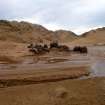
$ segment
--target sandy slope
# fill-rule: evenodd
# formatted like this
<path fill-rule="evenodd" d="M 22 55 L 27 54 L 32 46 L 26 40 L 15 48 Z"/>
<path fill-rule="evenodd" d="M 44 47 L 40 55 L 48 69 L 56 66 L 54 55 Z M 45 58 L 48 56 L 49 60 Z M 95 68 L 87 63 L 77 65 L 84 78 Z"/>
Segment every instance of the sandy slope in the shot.
<path fill-rule="evenodd" d="M 8 63 L 12 63 L 21 62 L 22 58 L 21 60 L 21 57 L 28 54 L 27 44 L 15 43 L 16 42 L 6 41 L 0 41 L 0 62 L 3 63 L 1 62 Z"/>
<path fill-rule="evenodd" d="M 98 44 L 96 45 L 100 44 L 98 45 L 105 44 L 105 28 L 98 28 L 100 29 L 92 30 L 90 31 L 85 33 L 82 35 L 81 36 L 81 37 L 76 40 L 75 39 L 72 43 L 71 41 L 71 44 L 76 45 L 80 44 L 81 45 L 92 45 L 96 44 L 94 45 Z"/>
<path fill-rule="evenodd" d="M 66 42 L 70 41 L 70 42 L 76 39 L 77 38 L 76 34 L 70 31 L 62 30 L 63 31 L 58 30 L 57 32 L 53 31 L 51 31 L 47 29 L 42 26 L 37 24 L 33 24 L 26 22 L 9 21 L 5 20 L 0 20 L 0 40 L 7 41 L 11 41 L 21 43 L 25 43 L 38 42 L 42 42 L 46 43 L 57 40 L 58 41 L 62 42 Z"/>

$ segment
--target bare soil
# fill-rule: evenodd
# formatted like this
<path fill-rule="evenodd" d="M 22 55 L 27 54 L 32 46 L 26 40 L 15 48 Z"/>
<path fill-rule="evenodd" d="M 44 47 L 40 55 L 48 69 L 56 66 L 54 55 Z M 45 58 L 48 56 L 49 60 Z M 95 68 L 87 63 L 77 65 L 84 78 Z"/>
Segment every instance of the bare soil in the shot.
<path fill-rule="evenodd" d="M 52 82 L 37 84 L 28 85 L 24 86 L 18 86 L 6 88 L 1 88 L 0 91 L 0 104 L 3 105 L 105 105 L 105 78 L 94 78 L 94 79 L 76 80 L 67 80 Z"/>

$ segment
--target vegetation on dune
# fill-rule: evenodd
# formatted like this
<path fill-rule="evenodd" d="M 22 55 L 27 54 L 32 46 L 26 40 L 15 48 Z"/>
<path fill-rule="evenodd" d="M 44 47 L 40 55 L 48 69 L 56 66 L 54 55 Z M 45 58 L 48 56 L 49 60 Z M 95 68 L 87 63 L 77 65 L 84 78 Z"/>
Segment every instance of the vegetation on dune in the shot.
<path fill-rule="evenodd" d="M 86 46 L 83 47 L 79 46 L 75 46 L 73 49 L 74 52 L 84 53 L 88 53 L 88 50 Z"/>
<path fill-rule="evenodd" d="M 72 49 L 74 50 L 70 50 L 70 48 L 66 45 L 61 45 L 56 41 L 51 43 L 49 44 L 51 45 L 43 44 L 44 45 L 38 44 L 34 45 L 32 42 L 28 47 L 30 52 L 33 52 L 35 54 L 43 54 L 47 52 L 47 53 L 53 51 L 53 49 L 59 52 L 71 52 L 72 51 L 78 53 L 88 53 L 88 50 L 86 46 L 80 47 L 82 46 L 76 46 Z"/>
<path fill-rule="evenodd" d="M 68 46 L 64 45 L 59 45 L 58 42 L 54 42 L 50 43 L 50 45 L 44 44 L 43 45 L 39 44 L 34 45 L 32 42 L 28 47 L 30 52 L 33 52 L 35 54 L 42 54 L 47 53 L 51 51 L 53 50 L 51 49 L 56 49 L 58 52 L 61 51 L 69 52 L 70 50 Z"/>

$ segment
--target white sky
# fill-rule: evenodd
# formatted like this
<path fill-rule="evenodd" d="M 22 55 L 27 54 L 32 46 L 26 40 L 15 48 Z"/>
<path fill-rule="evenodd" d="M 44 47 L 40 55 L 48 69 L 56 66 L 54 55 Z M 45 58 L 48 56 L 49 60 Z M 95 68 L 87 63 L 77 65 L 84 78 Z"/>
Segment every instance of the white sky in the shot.
<path fill-rule="evenodd" d="M 78 34 L 80 34 L 84 32 L 94 28 L 101 27 L 105 26 L 105 0 L 0 0 L 0 19 L 6 19 L 24 21 L 32 22 L 33 23 L 42 25 L 49 29 L 54 30 L 63 29 L 70 30 Z"/>

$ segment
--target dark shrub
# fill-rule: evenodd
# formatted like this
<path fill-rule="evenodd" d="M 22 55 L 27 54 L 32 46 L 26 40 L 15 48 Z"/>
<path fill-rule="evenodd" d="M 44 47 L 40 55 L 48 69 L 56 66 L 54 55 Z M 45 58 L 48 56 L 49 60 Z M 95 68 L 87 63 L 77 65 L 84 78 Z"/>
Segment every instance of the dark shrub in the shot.
<path fill-rule="evenodd" d="M 44 46 L 39 44 L 33 45 L 34 44 L 30 44 L 28 47 L 30 52 L 34 53 L 35 54 L 43 54 L 50 51 L 49 50 L 49 49 L 47 45 L 45 44 Z"/>
<path fill-rule="evenodd" d="M 81 47 L 80 53 L 88 53 L 87 47 L 83 46 L 85 47 Z"/>
<path fill-rule="evenodd" d="M 69 47 L 65 45 L 60 45 L 59 48 L 60 51 L 70 51 Z"/>
<path fill-rule="evenodd" d="M 44 48 L 48 48 L 48 45 L 46 44 L 44 44 Z"/>
<path fill-rule="evenodd" d="M 86 46 L 82 47 L 79 46 L 75 46 L 73 50 L 75 52 L 84 53 L 88 53 L 88 50 Z"/>
<path fill-rule="evenodd" d="M 75 52 L 80 52 L 81 48 L 80 46 L 75 46 L 73 50 Z"/>
<path fill-rule="evenodd" d="M 38 54 L 38 50 L 36 48 L 32 48 L 30 49 L 29 50 L 29 51 L 35 54 Z"/>
<path fill-rule="evenodd" d="M 54 42 L 50 43 L 50 48 L 58 48 L 59 47 L 58 42 Z"/>
<path fill-rule="evenodd" d="M 28 48 L 32 48 L 34 46 L 31 42 L 31 44 L 26 47 Z"/>

